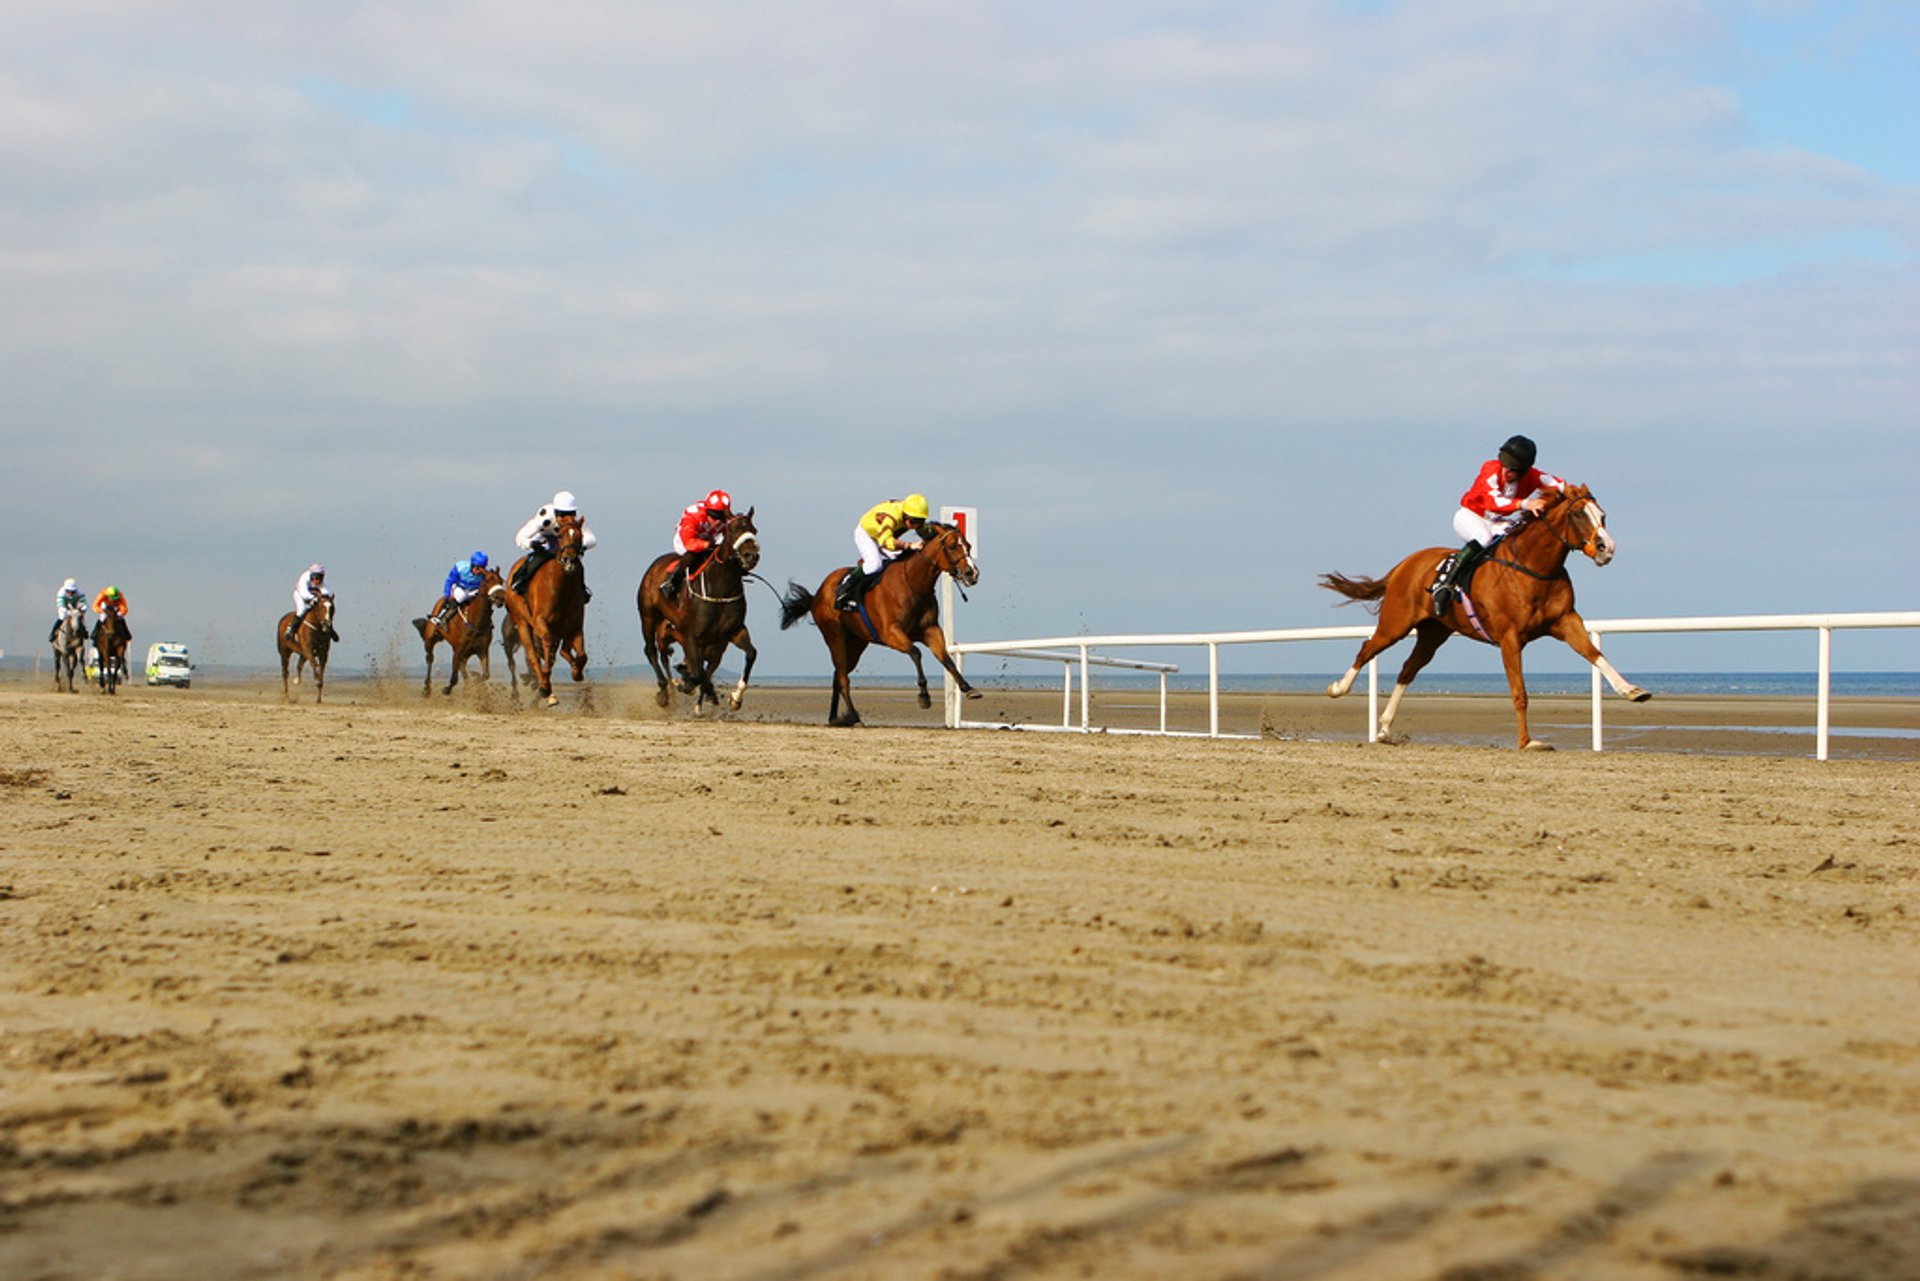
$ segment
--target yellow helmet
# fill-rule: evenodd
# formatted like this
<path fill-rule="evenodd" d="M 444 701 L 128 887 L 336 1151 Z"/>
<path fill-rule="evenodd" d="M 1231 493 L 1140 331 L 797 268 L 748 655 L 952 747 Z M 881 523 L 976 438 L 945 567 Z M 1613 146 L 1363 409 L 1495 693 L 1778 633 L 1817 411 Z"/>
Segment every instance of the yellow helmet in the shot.
<path fill-rule="evenodd" d="M 909 517 L 923 520 L 929 518 L 929 507 L 927 498 L 922 494 L 914 493 L 908 495 L 903 503 L 904 514 Z"/>

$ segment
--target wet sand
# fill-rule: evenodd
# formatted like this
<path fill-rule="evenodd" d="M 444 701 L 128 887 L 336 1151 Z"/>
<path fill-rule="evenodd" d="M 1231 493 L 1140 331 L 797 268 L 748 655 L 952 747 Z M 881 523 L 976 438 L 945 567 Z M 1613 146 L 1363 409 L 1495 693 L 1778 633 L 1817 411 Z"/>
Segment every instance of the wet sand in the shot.
<path fill-rule="evenodd" d="M 1811 761 L 1811 700 L 1609 702 L 1609 735 L 1651 709 L 1714 750 L 1514 752 L 1504 699 L 1410 700 L 1408 746 L 1360 745 L 1365 696 L 1242 695 L 1229 715 L 1254 741 L 939 731 L 906 691 L 863 690 L 867 729 L 822 728 L 825 690 L 756 690 L 731 724 L 661 715 L 642 686 L 589 686 L 549 713 L 514 706 L 498 687 L 422 701 L 414 683 L 338 682 L 325 706 L 285 705 L 265 686 L 61 696 L 8 680 L 0 708 L 0 1277 L 1073 1277 L 1466 1278 L 1920 1276 L 1919 782 L 1903 739 L 1835 739 L 1835 761 Z M 1535 700 L 1536 727 L 1563 748 L 1584 748 L 1586 699 Z M 1801 719 L 1810 729 L 1800 754 L 1744 755 L 1737 728 Z M 1058 718 L 1059 694 L 987 695 L 969 716 Z M 1847 700 L 1834 723 L 1913 725 L 1911 705 Z"/>

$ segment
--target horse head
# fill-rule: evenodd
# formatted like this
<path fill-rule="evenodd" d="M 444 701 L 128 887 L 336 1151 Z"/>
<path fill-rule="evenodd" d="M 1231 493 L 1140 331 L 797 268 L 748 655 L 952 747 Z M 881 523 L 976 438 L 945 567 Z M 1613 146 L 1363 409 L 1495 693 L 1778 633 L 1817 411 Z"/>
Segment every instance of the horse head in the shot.
<path fill-rule="evenodd" d="M 326 632 L 332 627 L 334 612 L 334 598 L 328 593 L 316 597 L 306 616 L 307 624 L 322 632 Z"/>
<path fill-rule="evenodd" d="M 1586 485 L 1569 485 L 1564 492 L 1549 496 L 1549 504 L 1539 517 L 1569 549 L 1579 548 L 1598 566 L 1607 566 L 1616 552 L 1616 543 L 1605 527 L 1606 515 Z"/>
<path fill-rule="evenodd" d="M 923 544 L 920 554 L 930 557 L 938 569 L 952 575 L 957 582 L 966 587 L 975 586 L 979 579 L 979 570 L 972 557 L 971 549 L 965 537 L 956 526 L 927 521 L 925 528 L 931 535 Z"/>
<path fill-rule="evenodd" d="M 753 517 L 755 509 L 751 506 L 747 512 L 734 515 L 727 521 L 724 536 L 726 545 L 744 573 L 751 573 L 757 566 L 760 554 Z"/>
<path fill-rule="evenodd" d="M 563 517 L 557 520 L 555 536 L 555 555 L 564 573 L 571 575 L 580 573 L 583 550 L 583 526 L 578 517 Z"/>

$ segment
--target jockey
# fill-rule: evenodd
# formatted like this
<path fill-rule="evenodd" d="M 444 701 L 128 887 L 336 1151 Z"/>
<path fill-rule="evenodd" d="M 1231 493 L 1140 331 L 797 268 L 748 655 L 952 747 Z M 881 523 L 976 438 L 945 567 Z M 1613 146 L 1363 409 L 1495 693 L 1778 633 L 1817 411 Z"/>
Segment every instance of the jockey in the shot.
<path fill-rule="evenodd" d="M 295 644 L 299 622 L 320 598 L 333 598 L 333 591 L 325 586 L 325 567 L 319 563 L 313 563 L 298 577 L 293 593 L 294 615 L 287 630 L 286 638 L 289 644 Z M 329 625 L 329 635 L 331 640 L 337 641 L 341 638 Z"/>
<path fill-rule="evenodd" d="M 680 558 L 660 588 L 661 597 L 670 600 L 676 596 L 693 564 L 706 552 L 720 543 L 724 536 L 726 522 L 732 518 L 731 497 L 725 490 L 716 489 L 709 492 L 703 500 L 685 508 L 680 519 L 673 542 L 674 549 Z"/>
<path fill-rule="evenodd" d="M 1443 613 L 1453 602 L 1456 584 L 1495 540 L 1509 532 L 1525 515 L 1536 515 L 1547 505 L 1544 490 L 1565 491 L 1565 481 L 1535 468 L 1536 445 L 1528 436 L 1514 435 L 1502 445 L 1495 459 L 1484 462 L 1454 517 L 1453 527 L 1465 542 L 1444 579 L 1431 590 L 1435 614 Z"/>
<path fill-rule="evenodd" d="M 843 578 L 836 593 L 835 606 L 842 610 L 853 610 L 886 564 L 898 558 L 906 549 L 899 546 L 897 539 L 908 532 L 919 536 L 931 510 L 924 494 L 912 493 L 902 500 L 889 500 L 876 505 L 865 514 L 855 528 L 854 541 L 860 560 Z"/>
<path fill-rule="evenodd" d="M 481 591 L 484 586 L 484 572 L 491 562 L 484 551 L 476 550 L 469 558 L 455 563 L 443 583 L 443 598 L 434 611 L 431 621 L 443 628 L 453 612 Z"/>
<path fill-rule="evenodd" d="M 577 502 L 571 491 L 560 491 L 555 494 L 551 503 L 540 508 L 536 515 L 523 525 L 515 537 L 516 546 L 529 552 L 511 586 L 516 593 L 524 594 L 535 570 L 552 558 L 556 547 L 555 532 L 562 517 L 579 520 L 582 536 L 582 552 L 593 548 L 598 541 L 580 516 Z M 585 591 L 586 600 L 591 600 L 591 592 Z"/>
<path fill-rule="evenodd" d="M 65 615 L 71 610 L 78 610 L 81 615 L 81 625 L 84 631 L 87 601 L 74 578 L 68 578 L 64 582 L 56 598 L 56 610 L 54 623 L 48 638 L 50 644 L 54 641 Z"/>

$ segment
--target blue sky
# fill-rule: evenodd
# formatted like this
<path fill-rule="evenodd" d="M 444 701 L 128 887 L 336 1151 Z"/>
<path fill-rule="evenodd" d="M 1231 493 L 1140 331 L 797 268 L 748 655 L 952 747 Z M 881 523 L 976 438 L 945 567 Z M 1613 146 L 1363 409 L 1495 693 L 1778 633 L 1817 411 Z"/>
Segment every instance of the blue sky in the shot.
<path fill-rule="evenodd" d="M 1613 566 L 1573 570 L 1589 616 L 1914 609 L 1920 473 L 1920 154 L 1920 19 L 1909 4 L 1554 3 L 638 4 L 569 0 L 539 7 L 415 0 L 305 8 L 182 2 L 10 7 L 0 65 L 0 427 L 14 547 L 0 563 L 0 648 L 35 651 L 62 576 L 128 590 L 141 637 L 187 639 L 210 661 L 268 661 L 268 630 L 308 560 L 330 564 L 351 655 L 412 658 L 408 627 L 458 555 L 506 552 L 513 529 L 556 487 L 576 490 L 603 544 L 590 559 L 595 657 L 640 661 L 631 590 L 683 506 L 717 484 L 759 507 L 769 577 L 814 580 L 851 555 L 850 525 L 869 503 L 913 489 L 981 509 L 984 579 L 963 620 L 969 638 L 1355 622 L 1313 583 L 1320 571 L 1381 572 L 1412 548 L 1450 541 L 1449 515 L 1477 464 L 1515 430 L 1539 439 L 1544 465 L 1594 486 L 1622 548 Z M 1812 641 L 1619 638 L 1622 668 L 1809 666 Z M 824 649 L 755 608 L 763 673 L 822 673 Z M 1839 666 L 1920 668 L 1920 638 L 1888 632 L 1840 639 Z M 1235 657 L 1245 666 L 1338 673 L 1351 647 Z M 1491 655 L 1456 641 L 1442 669 L 1491 668 Z M 1529 663 L 1565 671 L 1576 662 L 1540 645 Z"/>

